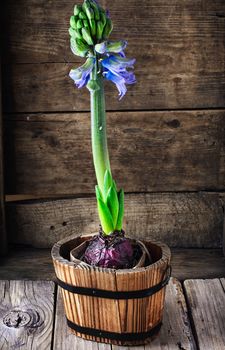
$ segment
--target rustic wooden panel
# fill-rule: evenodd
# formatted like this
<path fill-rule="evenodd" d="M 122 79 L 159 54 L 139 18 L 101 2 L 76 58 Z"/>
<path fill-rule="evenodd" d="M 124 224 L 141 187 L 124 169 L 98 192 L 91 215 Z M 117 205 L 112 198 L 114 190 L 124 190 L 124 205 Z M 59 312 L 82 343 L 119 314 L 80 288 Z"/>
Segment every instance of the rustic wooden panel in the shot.
<path fill-rule="evenodd" d="M 49 249 L 40 249 L 22 246 L 17 247 L 15 246 L 6 257 L 0 259 L 1 268 L 0 271 L 0 279 L 32 279 L 36 280 L 40 279 L 51 280 L 55 280 L 55 274 L 53 267 L 50 251 Z M 222 253 L 222 249 L 208 249 L 172 248 L 172 276 L 182 281 L 186 279 L 195 278 L 219 278 L 225 276 L 225 259 Z"/>
<path fill-rule="evenodd" d="M 128 235 L 140 238 L 153 238 L 162 241 L 173 247 L 221 247 L 223 224 L 223 212 L 221 203 L 218 194 L 212 193 L 156 193 L 154 194 L 129 194 L 125 196 L 125 222 L 124 227 Z M 55 200 L 49 200 L 15 203 L 8 203 L 6 207 L 8 227 L 8 231 L 12 242 L 28 244 L 38 247 L 51 247 L 58 240 L 73 234 L 89 234 L 97 231 L 99 222 L 97 214 L 96 201 L 95 197 L 87 198 L 71 198 Z"/>
<path fill-rule="evenodd" d="M 127 0 L 126 7 L 120 0 L 111 1 L 100 1 L 104 7 L 109 8 L 114 27 L 112 38 L 126 38 L 129 43 L 129 52 L 143 59 L 144 53 L 152 72 L 159 67 L 158 64 L 163 65 L 165 74 L 168 69 L 176 71 L 179 67 L 182 73 L 195 64 L 192 68 L 199 69 L 203 64 L 206 69 L 216 71 L 224 60 L 224 35 L 225 29 L 223 23 L 225 4 L 223 0 L 212 1 L 208 0 L 187 0 L 179 1 L 173 0 L 169 2 L 164 0 L 144 0 L 140 3 L 134 0 Z M 54 3 L 43 0 L 20 0 L 19 4 L 14 0 L 8 0 L 3 3 L 4 55 L 4 61 L 21 63 L 58 62 L 70 61 L 76 59 L 69 51 L 69 38 L 68 34 L 69 18 L 73 11 L 74 0 L 55 0 Z"/>
<path fill-rule="evenodd" d="M 123 186 L 127 192 L 164 191 L 221 190 L 225 189 L 225 148 L 224 141 L 225 133 L 225 110 L 206 111 L 152 112 L 112 112 L 108 114 L 109 145 L 113 174 L 117 181 L 119 186 Z M 6 192 L 13 194 L 65 194 L 88 193 L 94 191 L 95 179 L 91 151 L 90 128 L 90 118 L 89 113 L 69 114 L 32 114 L 9 116 L 6 122 L 5 150 L 7 159 L 6 166 Z"/>
<path fill-rule="evenodd" d="M 1 59 L 0 61 L 0 255 L 2 255 L 6 254 L 7 250 L 7 240 L 5 226 L 5 222 L 4 201 L 4 188 L 3 184 L 4 180 L 3 179 L 4 175 L 3 162 L 3 143 L 2 122 L 2 96 L 1 75 Z"/>
<path fill-rule="evenodd" d="M 51 350 L 51 343 L 53 327 L 54 283 L 49 281 L 42 282 L 40 281 L 0 281 L 0 349 L 18 349 L 25 350 L 29 349 L 33 350 L 42 349 Z"/>
<path fill-rule="evenodd" d="M 222 249 L 184 249 L 174 248 L 172 251 L 172 275 L 180 280 L 199 278 L 212 278 L 221 277 L 225 276 L 225 258 L 223 255 Z"/>
<path fill-rule="evenodd" d="M 113 2 L 108 1 L 103 4 L 109 7 L 115 24 L 114 38 L 127 38 L 129 42 L 128 54 L 137 57 L 136 73 L 138 82 L 135 86 L 129 88 L 129 93 L 121 102 L 117 101 L 114 86 L 107 93 L 108 98 L 107 105 L 108 109 L 152 109 L 224 107 L 225 100 L 224 96 L 225 82 L 223 71 L 224 61 L 224 33 L 223 16 L 225 9 L 225 4 L 223 0 L 209 1 L 194 0 L 176 1 L 154 0 L 150 2 L 146 0 L 140 4 L 134 0 L 129 0 L 125 7 L 123 2 L 118 0 Z M 5 22 L 5 52 L 10 51 L 4 62 L 31 63 L 29 64 L 13 64 L 5 67 L 4 94 L 5 110 L 17 112 L 85 110 L 89 108 L 88 92 L 81 94 L 78 90 L 73 88 L 73 82 L 67 77 L 69 69 L 74 65 L 65 62 L 78 60 L 71 55 L 69 47 L 68 20 L 73 8 L 74 1 L 57 1 L 51 2 L 32 0 L 22 0 L 19 5 L 15 0 L 6 1 L 3 17 Z"/>
<path fill-rule="evenodd" d="M 145 345 L 144 349 L 153 349 L 157 350 L 164 349 L 165 344 L 167 344 L 167 349 L 170 350 L 179 349 L 194 350 L 195 346 L 187 314 L 187 310 L 180 283 L 172 278 L 166 290 L 166 298 L 164 314 L 163 325 L 159 336 L 149 345 Z M 106 350 L 111 348 L 109 345 L 103 344 L 97 346 L 97 344 L 92 342 L 88 342 L 71 335 L 66 324 L 61 296 L 58 292 L 56 315 L 56 320 L 54 342 L 54 349 L 69 349 L 73 350 L 78 349 L 102 349 Z M 140 349 L 140 347 L 137 348 L 133 347 L 124 347 L 124 349 Z M 117 350 L 121 347 L 116 346 L 112 346 L 113 350 Z"/>
<path fill-rule="evenodd" d="M 217 350 L 224 350 L 225 346 L 225 294 L 219 279 L 215 279 L 211 280 L 188 280 L 183 283 L 186 291 L 188 302 L 191 312 L 196 332 L 197 340 L 200 350 L 210 349 Z"/>
<path fill-rule="evenodd" d="M 201 71 L 198 76 L 195 72 L 184 72 L 180 73 L 177 67 L 174 73 L 165 73 L 165 69 L 164 65 L 158 68 L 158 72 L 150 71 L 149 66 L 144 60 L 137 65 L 136 73 L 137 77 L 137 84 L 129 86 L 127 95 L 120 101 L 118 99 L 118 91 L 113 83 L 106 82 L 106 105 L 109 110 L 132 110 L 165 109 L 216 108 L 225 106 L 225 99 L 224 95 L 225 85 L 225 81 L 222 70 L 214 72 Z M 54 112 L 59 111 L 85 111 L 89 110 L 89 91 L 85 88 L 81 91 L 74 87 L 73 81 L 68 77 L 69 70 L 74 67 L 74 64 L 59 63 L 27 64 L 13 65 L 9 67 L 4 66 L 3 79 L 4 86 L 3 101 L 3 108 L 4 112 L 33 112 L 50 111 Z"/>

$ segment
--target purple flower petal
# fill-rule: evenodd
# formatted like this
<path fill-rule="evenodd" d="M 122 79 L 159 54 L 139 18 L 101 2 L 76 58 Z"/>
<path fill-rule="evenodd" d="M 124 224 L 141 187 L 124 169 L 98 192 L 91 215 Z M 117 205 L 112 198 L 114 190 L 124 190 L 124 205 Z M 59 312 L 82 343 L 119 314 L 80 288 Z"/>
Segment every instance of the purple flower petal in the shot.
<path fill-rule="evenodd" d="M 112 71 L 113 72 L 119 72 L 127 68 L 133 68 L 133 64 L 135 63 L 135 59 L 129 59 L 125 57 L 122 57 L 118 55 L 110 55 L 110 56 L 106 58 L 101 61 L 102 66 Z"/>
<path fill-rule="evenodd" d="M 101 60 L 101 64 L 103 68 L 103 75 L 106 79 L 110 80 L 114 83 L 115 83 L 119 92 L 119 99 L 121 99 L 125 94 L 127 90 L 126 85 L 127 84 L 133 84 L 137 81 L 136 80 L 134 73 L 125 69 L 129 68 L 133 68 L 133 64 L 135 63 L 135 59 L 129 59 L 120 55 L 111 55 Z"/>
<path fill-rule="evenodd" d="M 104 75 L 106 79 L 110 80 L 114 83 L 115 83 L 119 92 L 119 100 L 126 94 L 127 90 L 125 83 L 125 79 L 121 76 L 115 74 L 108 70 L 109 71 L 106 71 L 102 74 Z"/>
<path fill-rule="evenodd" d="M 94 67 L 95 62 L 95 58 L 91 57 L 90 56 L 82 66 L 75 69 L 72 69 L 69 74 L 70 78 L 74 80 L 74 82 L 78 88 L 81 88 L 87 84 L 90 79 L 90 74 Z"/>

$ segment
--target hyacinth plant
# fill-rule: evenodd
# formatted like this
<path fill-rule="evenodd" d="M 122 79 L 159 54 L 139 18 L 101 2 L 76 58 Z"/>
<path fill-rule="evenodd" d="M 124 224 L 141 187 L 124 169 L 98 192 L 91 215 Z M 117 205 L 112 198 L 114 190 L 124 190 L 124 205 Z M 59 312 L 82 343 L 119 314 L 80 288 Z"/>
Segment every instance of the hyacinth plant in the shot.
<path fill-rule="evenodd" d="M 124 237 L 123 225 L 124 207 L 124 193 L 121 188 L 118 192 L 115 180 L 112 176 L 110 165 L 107 143 L 105 102 L 104 87 L 104 79 L 109 80 L 115 84 L 118 90 L 120 99 L 124 96 L 127 90 L 126 85 L 135 83 L 135 76 L 132 70 L 135 60 L 126 58 L 124 51 L 128 43 L 124 40 L 116 41 L 110 41 L 109 38 L 113 28 L 112 20 L 110 19 L 108 11 L 103 9 L 96 0 L 85 0 L 83 4 L 75 5 L 74 10 L 74 14 L 70 19 L 70 26 L 69 30 L 70 38 L 70 44 L 73 54 L 86 58 L 85 63 L 81 66 L 71 70 L 69 74 L 78 88 L 87 87 L 90 92 L 91 106 L 91 125 L 92 147 L 93 158 L 97 182 L 96 189 L 96 193 L 98 212 L 101 225 L 100 235 L 94 238 L 86 250 L 84 260 L 91 264 L 106 267 L 128 267 L 133 257 L 133 249 L 129 240 Z"/>

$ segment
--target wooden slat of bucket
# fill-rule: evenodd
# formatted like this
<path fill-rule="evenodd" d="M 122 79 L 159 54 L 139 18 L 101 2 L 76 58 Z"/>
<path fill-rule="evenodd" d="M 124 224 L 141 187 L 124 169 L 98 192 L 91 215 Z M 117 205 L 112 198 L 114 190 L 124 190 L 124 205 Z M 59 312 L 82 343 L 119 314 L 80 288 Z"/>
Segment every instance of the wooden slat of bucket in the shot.
<path fill-rule="evenodd" d="M 101 344 L 94 342 L 90 342 L 83 339 L 79 338 L 73 334 L 67 325 L 65 317 L 65 313 L 61 293 L 58 291 L 57 295 L 55 323 L 54 342 L 53 349 L 56 350 L 93 350 L 111 350 L 111 346 L 106 344 Z"/>
<path fill-rule="evenodd" d="M 122 331 L 133 332 L 139 332 L 146 331 L 156 325 L 161 321 L 163 309 L 163 304 L 164 300 L 165 290 L 162 290 L 148 298 L 125 300 L 120 300 L 119 305 L 121 309 L 121 313 L 125 316 L 125 320 L 121 320 L 122 326 Z M 159 283 L 163 279 L 165 272 L 166 265 L 164 264 L 157 263 L 152 265 L 145 269 L 137 269 L 134 273 L 130 274 L 129 270 L 121 270 L 116 272 L 117 286 L 117 290 L 134 290 L 145 289 L 149 288 L 154 285 Z M 169 252 L 165 252 L 165 260 L 170 261 L 170 256 Z M 145 310 L 151 310 L 151 313 L 146 314 Z M 131 317 L 134 312 L 138 317 Z M 144 243 L 148 245 L 148 241 Z M 127 312 L 123 312 L 126 308 Z"/>
<path fill-rule="evenodd" d="M 162 327 L 158 336 L 152 340 L 151 340 L 150 344 L 144 346 L 144 350 L 148 350 L 152 349 L 157 350 L 170 350 L 179 349 L 192 350 L 196 349 L 196 348 L 189 321 L 187 312 L 187 308 L 181 285 L 175 278 L 171 278 L 168 286 L 166 290 L 165 306 L 164 311 L 163 319 L 163 323 Z M 138 350 L 143 348 L 141 347 L 128 347 L 123 347 L 123 350 Z M 121 350 L 121 347 L 116 345 L 112 345 L 112 350 Z"/>
<path fill-rule="evenodd" d="M 94 298 L 90 296 L 78 295 L 64 291 L 63 294 L 67 317 L 74 323 L 82 326 L 121 333 L 122 332 L 139 332 L 146 331 L 157 325 L 161 321 L 163 308 L 164 296 L 164 291 L 159 292 L 150 297 L 138 299 L 120 300 L 100 298 Z M 63 281 L 76 286 L 96 288 L 106 290 L 117 291 L 138 290 L 148 288 L 158 283 L 162 280 L 167 265 L 170 259 L 170 253 L 168 248 L 163 246 L 163 257 L 155 263 L 145 268 L 139 268 L 132 270 L 120 270 L 106 269 L 89 267 L 83 263 L 75 265 L 60 257 L 59 264 L 55 264 L 59 269 L 58 275 Z M 153 258 L 160 257 L 161 248 L 157 245 L 148 243 L 152 250 Z M 76 246 L 82 238 L 74 238 L 71 243 L 62 244 L 62 250 L 68 250 L 72 246 Z M 107 343 L 111 341 L 107 339 L 97 339 L 91 336 L 82 336 L 86 339 L 95 340 L 100 340 Z M 113 343 L 124 345 L 124 342 L 118 341 Z M 97 310 L 102 310 L 100 315 Z M 152 311 L 146 314 L 147 310 Z M 75 305 L 75 310 L 71 311 L 74 307 Z M 136 344 L 140 343 L 139 339 Z M 130 342 L 125 343 L 130 344 Z"/>

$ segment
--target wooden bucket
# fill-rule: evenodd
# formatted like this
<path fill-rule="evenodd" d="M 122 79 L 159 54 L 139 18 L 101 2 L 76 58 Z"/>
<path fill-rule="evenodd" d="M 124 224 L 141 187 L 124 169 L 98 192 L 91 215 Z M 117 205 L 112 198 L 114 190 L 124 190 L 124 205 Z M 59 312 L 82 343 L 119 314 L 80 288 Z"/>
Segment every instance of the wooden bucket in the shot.
<path fill-rule="evenodd" d="M 82 262 L 75 263 L 70 261 L 70 251 L 90 237 L 86 236 L 80 236 L 78 237 L 70 237 L 60 241 L 53 246 L 52 251 L 52 257 L 57 278 L 57 281 L 61 288 L 68 325 L 74 334 L 85 339 L 94 341 L 120 345 L 139 345 L 147 343 L 157 334 L 160 328 L 162 321 L 165 293 L 165 287 L 168 282 L 170 275 L 170 250 L 167 245 L 156 242 L 141 240 L 147 247 L 153 260 L 153 264 L 147 266 L 134 269 L 122 269 L 118 270 L 106 268 L 93 267 Z"/>

